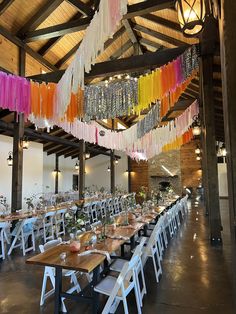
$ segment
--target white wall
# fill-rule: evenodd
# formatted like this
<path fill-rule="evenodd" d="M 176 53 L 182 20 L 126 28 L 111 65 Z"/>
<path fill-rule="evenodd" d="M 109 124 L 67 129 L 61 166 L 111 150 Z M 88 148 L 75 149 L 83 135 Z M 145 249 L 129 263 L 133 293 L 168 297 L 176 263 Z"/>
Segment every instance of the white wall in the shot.
<path fill-rule="evenodd" d="M 23 207 L 25 207 L 24 197 L 25 198 L 37 193 L 42 193 L 43 188 L 43 145 L 35 142 L 30 142 L 29 150 L 23 150 L 23 185 L 22 189 L 23 197 Z M 7 162 L 8 152 L 13 151 L 13 138 L 1 135 L 0 136 L 0 173 L 0 195 L 6 195 L 8 204 L 11 204 L 11 193 L 12 185 L 11 187 L 12 177 L 12 167 L 7 166 Z"/>
<path fill-rule="evenodd" d="M 110 164 L 110 160 L 109 156 L 101 155 L 88 159 L 85 163 L 85 186 L 89 187 L 93 185 L 97 186 L 99 188 L 103 187 L 110 190 L 110 174 L 107 170 L 107 168 Z M 59 191 L 67 191 L 72 190 L 72 180 L 73 174 L 78 174 L 74 168 L 77 159 L 65 158 L 62 156 L 60 156 L 59 161 L 59 168 L 61 172 L 59 174 Z M 55 155 L 53 154 L 48 156 L 45 152 L 43 156 L 44 161 L 43 178 L 43 184 L 44 192 L 54 192 L 55 187 L 54 182 L 54 176 L 53 171 L 55 167 Z M 115 185 L 123 189 L 128 190 L 128 176 L 126 172 L 127 168 L 127 159 L 126 155 L 122 153 L 117 152 L 115 153 L 122 157 L 119 161 L 118 165 L 115 166 Z"/>
<path fill-rule="evenodd" d="M 218 173 L 219 191 L 219 196 L 222 197 L 228 197 L 228 192 L 227 175 L 227 170 L 226 163 L 219 163 L 218 166 Z"/>

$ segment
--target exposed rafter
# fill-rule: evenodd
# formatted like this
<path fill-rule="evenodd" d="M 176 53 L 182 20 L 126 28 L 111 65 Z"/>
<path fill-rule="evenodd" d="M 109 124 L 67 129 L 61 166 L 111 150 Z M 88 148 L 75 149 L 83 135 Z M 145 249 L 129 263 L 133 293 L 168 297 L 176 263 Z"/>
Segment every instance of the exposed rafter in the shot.
<path fill-rule="evenodd" d="M 79 43 L 74 46 L 68 53 L 55 64 L 56 67 L 59 68 L 65 63 L 75 54 L 79 47 L 81 43 L 80 41 Z"/>
<path fill-rule="evenodd" d="M 143 54 L 143 51 L 141 46 L 140 46 L 138 38 L 136 34 L 133 30 L 133 24 L 131 20 L 127 19 L 122 21 L 123 25 L 124 25 L 129 37 L 134 47 L 134 54 L 136 55 Z"/>
<path fill-rule="evenodd" d="M 25 33 L 36 29 L 57 7 L 64 1 L 62 0 L 48 0 L 33 16 L 29 19 L 17 33 L 17 36 L 20 37 L 24 37 Z"/>
<path fill-rule="evenodd" d="M 88 4 L 86 4 L 80 0 L 67 0 L 67 2 L 68 2 L 78 9 L 80 13 L 82 13 L 84 15 L 89 16 L 93 16 L 94 12 Z"/>
<path fill-rule="evenodd" d="M 91 20 L 90 16 L 85 18 L 79 18 L 79 19 L 60 24 L 53 26 L 51 26 L 37 30 L 33 31 L 27 32 L 25 38 L 25 42 L 30 42 L 39 40 L 43 40 L 61 36 L 71 33 L 76 32 L 83 30 L 85 30 L 88 26 Z"/>
<path fill-rule="evenodd" d="M 14 1 L 15 0 L 3 0 L 0 4 L 0 15 L 2 15 L 7 9 Z"/>
<path fill-rule="evenodd" d="M 173 60 L 174 59 L 186 50 L 187 46 L 181 46 L 181 47 L 170 49 L 166 49 L 162 51 L 153 52 L 147 53 L 144 55 L 134 56 L 127 58 L 110 61 L 103 62 L 95 64 L 90 72 L 85 74 L 85 79 L 89 80 L 100 77 L 111 76 L 118 74 L 126 73 L 143 71 L 149 69 L 153 69 L 161 66 Z M 43 74 L 32 76 L 30 78 L 41 81 L 45 81 L 58 82 L 65 70 L 59 70 L 59 71 Z"/>
<path fill-rule="evenodd" d="M 153 51 L 153 49 L 156 50 L 163 48 L 163 46 L 161 46 L 161 45 L 157 43 L 144 38 L 141 38 L 139 41 L 141 45 L 145 46 L 147 49 Z"/>
<path fill-rule="evenodd" d="M 179 23 L 176 23 L 172 21 L 165 19 L 161 17 L 157 16 L 153 14 L 148 13 L 148 14 L 141 15 L 140 17 L 144 18 L 152 22 L 156 23 L 160 25 L 179 32 L 182 33 Z"/>
<path fill-rule="evenodd" d="M 110 59 L 112 60 L 117 59 L 123 55 L 127 50 L 133 46 L 133 45 L 131 41 L 132 40 L 129 40 L 117 50 L 113 53 Z"/>
<path fill-rule="evenodd" d="M 7 30 L 4 27 L 0 26 L 0 34 L 6 38 L 17 46 L 24 49 L 26 52 L 43 65 L 49 69 L 53 71 L 59 70 L 57 68 L 35 51 L 27 45 L 24 43 L 17 37 L 13 35 Z"/>
<path fill-rule="evenodd" d="M 148 0 L 141 2 L 128 6 L 128 11 L 126 15 L 125 14 L 124 19 L 129 19 L 134 17 L 137 16 L 165 9 L 174 7 L 175 1 L 173 0 Z"/>
<path fill-rule="evenodd" d="M 171 37 L 159 32 L 153 30 L 143 26 L 137 24 L 135 25 L 134 26 L 134 30 L 141 32 L 158 39 L 173 45 L 176 46 L 187 45 L 186 43 L 182 41 L 175 38 Z"/>

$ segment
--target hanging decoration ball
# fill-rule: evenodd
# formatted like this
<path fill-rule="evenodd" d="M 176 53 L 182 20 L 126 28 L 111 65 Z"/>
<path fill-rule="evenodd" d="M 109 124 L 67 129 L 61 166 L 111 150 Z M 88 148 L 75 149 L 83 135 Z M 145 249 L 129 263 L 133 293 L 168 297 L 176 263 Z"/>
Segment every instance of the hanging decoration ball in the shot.
<path fill-rule="evenodd" d="M 188 37 L 195 36 L 201 32 L 203 28 L 206 15 L 206 13 L 205 0 L 177 0 L 176 3 L 176 8 L 178 16 L 178 19 L 182 30 L 185 36 Z"/>

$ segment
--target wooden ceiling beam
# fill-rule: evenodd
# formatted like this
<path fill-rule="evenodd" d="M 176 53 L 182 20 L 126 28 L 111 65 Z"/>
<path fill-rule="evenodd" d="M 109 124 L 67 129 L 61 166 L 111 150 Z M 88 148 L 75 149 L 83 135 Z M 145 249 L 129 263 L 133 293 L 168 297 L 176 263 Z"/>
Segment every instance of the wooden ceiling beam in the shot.
<path fill-rule="evenodd" d="M 27 32 L 24 39 L 25 42 L 31 42 L 39 40 L 43 40 L 61 36 L 75 32 L 78 32 L 87 28 L 91 20 L 90 16 L 85 18 L 79 18 L 79 19 L 60 24 L 32 31 Z"/>
<path fill-rule="evenodd" d="M 11 112 L 7 109 L 2 109 L 0 112 L 0 119 L 1 119 L 7 116 L 12 113 L 13 112 Z"/>
<path fill-rule="evenodd" d="M 133 46 L 132 42 L 130 41 L 132 40 L 129 40 L 117 50 L 113 53 L 110 59 L 112 60 L 120 58 L 127 50 Z"/>
<path fill-rule="evenodd" d="M 155 15 L 153 14 L 148 14 L 150 13 L 139 16 L 150 21 L 158 24 L 164 27 L 166 27 L 172 30 L 178 31 L 178 32 L 182 33 L 182 31 L 180 27 L 179 23 L 174 22 L 163 18 Z"/>
<path fill-rule="evenodd" d="M 149 48 L 153 49 L 158 50 L 164 47 L 159 44 L 155 42 L 149 40 L 145 38 L 141 38 L 139 41 L 140 44 L 144 46 L 148 49 L 148 48 L 151 49 Z"/>
<path fill-rule="evenodd" d="M 148 35 L 168 43 L 178 47 L 178 46 L 187 45 L 186 43 L 182 41 L 164 34 L 153 30 L 149 28 L 145 27 L 141 25 L 135 24 L 134 26 L 134 30 Z"/>
<path fill-rule="evenodd" d="M 14 1 L 15 0 L 3 0 L 0 4 L 0 15 L 2 15 Z"/>
<path fill-rule="evenodd" d="M 26 53 L 27 53 L 35 59 L 40 63 L 52 71 L 57 71 L 58 69 L 48 61 L 44 58 L 40 54 L 36 52 L 32 49 L 16 36 L 12 35 L 9 31 L 4 28 L 5 27 L 0 26 L 0 34 L 6 38 L 17 46 L 24 49 Z"/>
<path fill-rule="evenodd" d="M 123 20 L 122 23 L 123 24 L 132 43 L 134 48 L 134 55 L 138 55 L 143 54 L 143 51 L 142 47 L 141 47 L 137 36 L 133 29 L 133 24 L 131 20 L 127 19 L 125 20 Z"/>
<path fill-rule="evenodd" d="M 81 14 L 88 16 L 93 16 L 94 12 L 92 8 L 87 4 L 86 4 L 83 2 L 79 0 L 67 0 L 67 2 L 68 2 L 76 8 L 78 9 Z"/>
<path fill-rule="evenodd" d="M 47 19 L 47 17 L 64 1 L 62 0 L 48 0 L 42 7 L 38 9 L 36 13 L 29 19 L 17 33 L 17 36 L 21 38 L 24 38 L 26 33 L 30 31 L 34 30 Z"/>
<path fill-rule="evenodd" d="M 126 15 L 125 14 L 124 19 L 129 19 L 138 16 L 146 14 L 151 12 L 155 12 L 161 10 L 169 8 L 173 8 L 175 4 L 175 1 L 173 0 L 147 0 L 142 2 L 141 2 L 131 5 L 128 6 L 128 11 Z"/>
<path fill-rule="evenodd" d="M 85 73 L 85 78 L 87 81 L 95 78 L 109 76 L 126 73 L 139 72 L 149 69 L 154 69 L 159 67 L 173 60 L 187 49 L 187 45 L 176 48 L 170 49 L 166 49 L 162 51 L 150 52 L 143 55 L 136 56 L 115 60 L 98 63 L 94 65 L 89 73 Z M 65 70 L 59 70 L 55 72 L 51 72 L 43 74 L 28 77 L 30 78 L 41 81 L 58 82 L 62 76 Z"/>
<path fill-rule="evenodd" d="M 62 68 L 60 67 L 64 64 L 75 54 L 79 47 L 81 43 L 80 41 L 79 43 L 74 46 L 68 53 L 59 60 L 57 62 L 55 65 L 57 68 Z"/>

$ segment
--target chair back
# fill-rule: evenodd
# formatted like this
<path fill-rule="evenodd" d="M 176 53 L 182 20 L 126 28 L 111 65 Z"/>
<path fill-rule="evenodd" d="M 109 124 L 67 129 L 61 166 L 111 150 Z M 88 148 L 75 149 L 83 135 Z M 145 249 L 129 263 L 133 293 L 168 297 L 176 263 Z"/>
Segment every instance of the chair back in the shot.
<path fill-rule="evenodd" d="M 131 279 L 133 279 L 133 284 L 135 280 L 134 275 L 135 277 L 135 268 L 139 261 L 139 257 L 137 256 L 132 256 L 131 260 L 126 262 L 123 267 L 116 281 L 116 283 L 113 288 L 102 312 L 102 314 L 106 314 L 110 313 L 110 310 L 113 303 L 120 289 L 123 297 L 125 296 L 125 291 L 128 287 L 125 287 L 125 281 L 127 281 L 127 277 L 130 277 L 130 273 L 132 278 L 128 278 L 128 282 Z"/>
<path fill-rule="evenodd" d="M 43 253 L 49 249 L 58 245 L 61 243 L 62 243 L 62 239 L 60 238 L 57 239 L 49 241 L 43 245 L 39 245 L 40 252 Z"/>
<path fill-rule="evenodd" d="M 47 212 L 44 216 L 44 220 L 46 218 L 55 216 L 56 212 L 57 211 L 51 211 Z"/>
<path fill-rule="evenodd" d="M 106 217 L 106 200 L 102 200 L 100 204 L 100 207 L 101 217 L 104 218 Z"/>
<path fill-rule="evenodd" d="M 93 202 L 91 205 L 90 213 L 90 217 L 91 223 L 93 223 L 97 221 L 98 221 L 98 214 L 97 216 L 98 212 L 97 214 L 98 208 L 98 202 Z"/>

